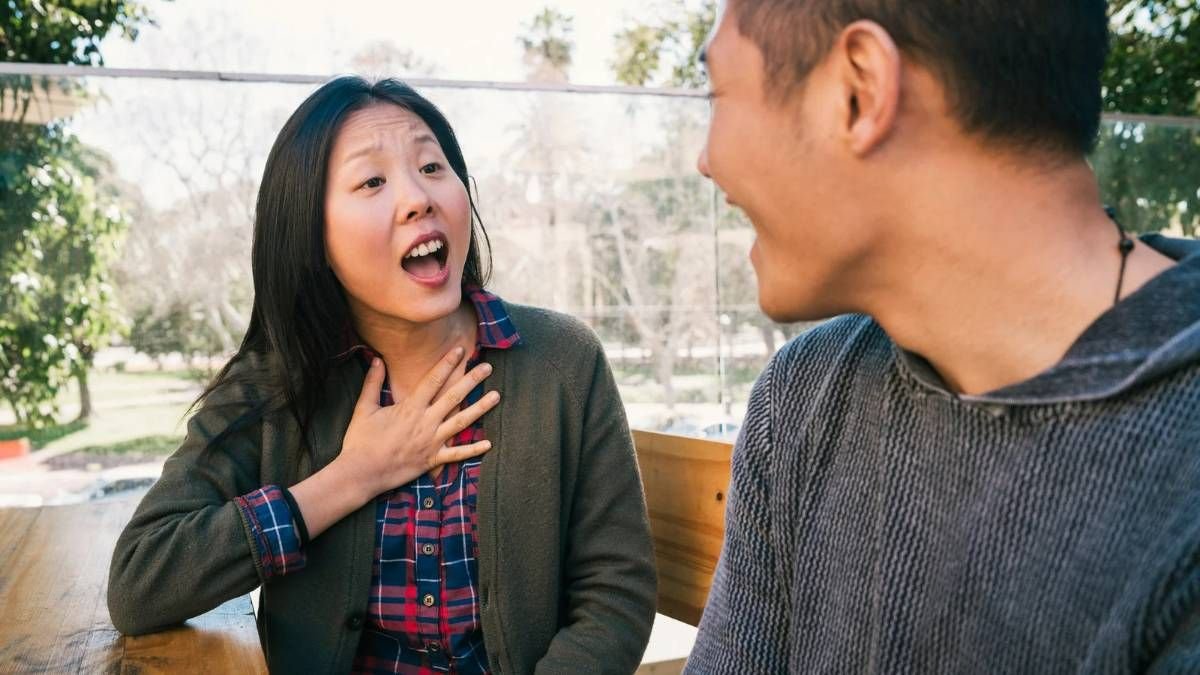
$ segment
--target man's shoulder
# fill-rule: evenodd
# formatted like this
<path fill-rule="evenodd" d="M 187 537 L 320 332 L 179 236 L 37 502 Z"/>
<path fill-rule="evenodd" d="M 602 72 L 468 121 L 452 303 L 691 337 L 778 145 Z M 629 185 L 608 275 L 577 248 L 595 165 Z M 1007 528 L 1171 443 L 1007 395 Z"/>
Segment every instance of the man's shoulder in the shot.
<path fill-rule="evenodd" d="M 894 344 L 880 325 L 869 316 L 855 314 L 836 317 L 811 328 L 787 343 L 772 360 L 771 369 L 775 382 L 784 387 L 788 382 L 824 380 L 844 376 L 867 377 L 880 377 L 886 370 L 886 366 L 894 357 Z"/>
<path fill-rule="evenodd" d="M 825 425 L 854 416 L 854 411 L 874 405 L 882 393 L 889 390 L 883 382 L 895 372 L 893 343 L 879 324 L 869 317 L 861 315 L 846 315 L 831 319 L 806 331 L 786 344 L 772 359 L 756 383 L 747 410 L 746 425 L 774 429 L 770 436 L 789 435 L 801 428 L 810 428 L 811 423 Z"/>

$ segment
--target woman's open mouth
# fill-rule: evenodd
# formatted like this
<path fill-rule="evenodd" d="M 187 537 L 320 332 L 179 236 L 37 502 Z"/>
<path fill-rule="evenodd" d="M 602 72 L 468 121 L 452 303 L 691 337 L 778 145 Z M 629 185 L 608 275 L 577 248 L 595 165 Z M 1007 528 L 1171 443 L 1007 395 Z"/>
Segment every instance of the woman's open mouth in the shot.
<path fill-rule="evenodd" d="M 436 287 L 445 283 L 449 277 L 448 259 L 449 253 L 448 242 L 444 236 L 437 231 L 418 237 L 401 261 L 401 266 L 415 280 L 427 286 Z"/>

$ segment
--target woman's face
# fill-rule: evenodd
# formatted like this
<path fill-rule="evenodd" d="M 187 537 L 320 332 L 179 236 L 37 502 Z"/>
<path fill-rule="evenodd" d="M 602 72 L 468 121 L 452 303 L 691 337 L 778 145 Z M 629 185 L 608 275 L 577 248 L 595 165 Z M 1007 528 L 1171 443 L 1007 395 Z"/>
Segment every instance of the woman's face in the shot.
<path fill-rule="evenodd" d="M 330 265 L 346 291 L 353 314 L 360 321 L 370 314 L 414 323 L 426 323 L 449 315 L 460 305 L 462 276 L 470 241 L 470 208 L 466 189 L 449 164 L 433 132 L 419 116 L 396 105 L 377 104 L 349 114 L 338 133 L 331 152 L 325 198 L 325 245 Z"/>

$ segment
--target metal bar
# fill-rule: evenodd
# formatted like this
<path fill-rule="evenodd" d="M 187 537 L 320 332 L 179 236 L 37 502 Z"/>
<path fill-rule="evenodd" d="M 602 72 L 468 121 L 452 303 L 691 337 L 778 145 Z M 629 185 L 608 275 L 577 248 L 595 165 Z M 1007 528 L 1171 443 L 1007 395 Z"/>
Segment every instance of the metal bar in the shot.
<path fill-rule="evenodd" d="M 322 84 L 333 76 L 311 74 L 262 73 L 225 71 L 118 68 L 26 63 L 0 63 L 0 75 L 22 75 L 52 77 L 105 77 L 255 83 Z M 478 80 L 453 80 L 433 78 L 404 78 L 405 82 L 418 88 L 471 89 L 560 93 L 603 94 L 702 99 L 707 96 L 702 90 L 675 88 L 652 88 L 612 85 L 588 85 L 563 83 L 509 82 Z"/>
<path fill-rule="evenodd" d="M 1200 118 L 1194 117 L 1164 116 L 1121 113 L 1104 113 L 1103 120 L 1110 122 L 1120 122 L 1175 126 L 1200 128 Z"/>
<path fill-rule="evenodd" d="M 118 68 L 28 63 L 0 62 L 0 75 L 18 75 L 73 78 L 98 77 L 255 83 L 322 84 L 333 76 L 313 74 L 263 73 L 226 71 Z M 672 88 L 654 88 L 614 85 L 588 85 L 564 83 L 510 82 L 477 80 L 454 80 L 434 78 L 409 78 L 404 81 L 417 88 L 466 89 L 560 93 L 601 94 L 698 99 L 706 98 L 707 94 L 699 89 Z M 1138 123 L 1200 128 L 1200 117 L 1146 115 L 1115 112 L 1102 114 L 1106 122 Z"/>

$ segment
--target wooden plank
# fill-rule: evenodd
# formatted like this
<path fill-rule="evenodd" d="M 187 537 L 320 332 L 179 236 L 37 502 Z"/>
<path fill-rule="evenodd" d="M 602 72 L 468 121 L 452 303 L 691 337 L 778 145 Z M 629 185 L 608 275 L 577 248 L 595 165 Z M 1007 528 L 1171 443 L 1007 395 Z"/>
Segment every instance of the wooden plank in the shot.
<path fill-rule="evenodd" d="M 258 637 L 253 610 L 248 595 L 230 601 L 202 616 L 187 622 L 184 626 L 159 633 L 136 637 L 125 638 L 123 666 L 125 671 L 142 674 L 179 672 L 180 665 L 187 664 L 187 672 L 201 675 L 230 673 L 267 674 Z"/>
<path fill-rule="evenodd" d="M 680 675 L 686 663 L 686 659 L 672 659 L 674 660 L 649 663 L 642 663 L 636 671 L 634 675 Z"/>
<path fill-rule="evenodd" d="M 237 599 L 178 628 L 151 636 L 124 638 L 113 628 L 106 605 L 106 588 L 109 565 L 115 542 L 136 505 L 128 500 L 35 509 L 0 509 L 0 673 L 242 672 L 265 673 L 266 669 L 248 597 Z"/>
<path fill-rule="evenodd" d="M 725 498 L 730 478 L 731 443 L 641 431 L 633 431 L 634 440 L 645 489 L 659 577 L 658 611 L 663 614 L 692 625 L 698 625 L 708 593 L 723 540 Z"/>
<path fill-rule="evenodd" d="M 6 610 L 0 618 L 0 636 L 4 637 L 0 651 L 0 663 L 11 665 L 24 672 L 80 672 L 84 663 L 85 648 L 95 630 L 110 630 L 103 602 L 111 543 L 105 535 L 113 528 L 118 532 L 131 513 L 132 506 L 119 505 L 104 509 L 69 507 L 36 508 L 33 522 L 19 545 L 0 561 L 6 579 L 0 603 Z M 100 609 L 105 611 L 103 618 L 96 616 Z"/>

